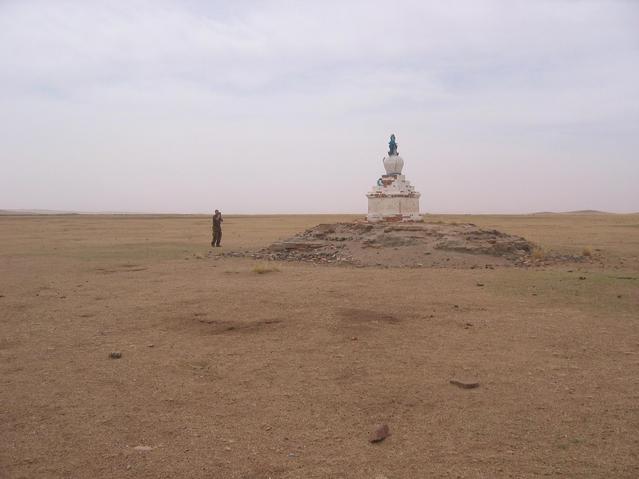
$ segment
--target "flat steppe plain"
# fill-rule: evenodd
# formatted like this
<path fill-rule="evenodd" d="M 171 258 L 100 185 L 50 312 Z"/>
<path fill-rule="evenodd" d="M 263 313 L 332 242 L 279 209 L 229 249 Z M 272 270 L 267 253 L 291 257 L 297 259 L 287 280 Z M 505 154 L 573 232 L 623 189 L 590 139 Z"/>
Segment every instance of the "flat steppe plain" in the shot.
<path fill-rule="evenodd" d="M 556 477 L 639 478 L 639 215 L 431 216 L 426 220 L 469 222 L 525 237 L 547 249 L 579 254 L 585 246 L 594 253 L 591 262 L 527 268 L 463 269 L 447 268 L 363 268 L 291 263 L 275 263 L 279 271 L 257 275 L 255 259 L 214 257 L 222 252 L 256 249 L 315 225 L 355 219 L 348 216 L 226 216 L 222 249 L 210 249 L 210 218 L 203 216 L 1 216 L 0 226 L 0 478 L 502 478 Z M 379 444 L 368 443 L 369 434 L 378 423 L 387 423 L 392 435 Z M 479 381 L 479 389 L 460 389 L 448 381 Z M 111 351 L 121 351 L 121 359 L 109 359 Z"/>

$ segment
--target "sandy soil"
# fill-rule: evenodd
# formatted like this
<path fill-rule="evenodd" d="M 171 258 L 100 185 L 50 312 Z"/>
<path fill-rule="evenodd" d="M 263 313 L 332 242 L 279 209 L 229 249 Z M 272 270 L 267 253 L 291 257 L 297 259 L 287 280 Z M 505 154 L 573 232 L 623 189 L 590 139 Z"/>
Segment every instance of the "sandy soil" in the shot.
<path fill-rule="evenodd" d="M 192 216 L 112 216 L 0 217 L 0 477 L 5 478 L 285 478 L 560 477 L 639 478 L 639 215 L 433 216 L 432 221 L 469 222 L 524 237 L 551 250 L 579 255 L 586 246 L 600 257 L 594 262 L 530 268 L 364 268 L 269 262 L 266 269 L 253 259 L 217 257 L 222 252 L 256 250 L 318 224 L 354 220 L 345 216 L 226 217 L 223 247 L 211 251 L 209 218 Z M 391 436 L 372 445 L 368 438 L 379 423 L 388 424 Z M 460 389 L 449 381 L 480 382 L 476 389 Z M 280 271 L 257 274 L 274 266 Z M 109 358 L 117 350 L 122 358 Z"/>

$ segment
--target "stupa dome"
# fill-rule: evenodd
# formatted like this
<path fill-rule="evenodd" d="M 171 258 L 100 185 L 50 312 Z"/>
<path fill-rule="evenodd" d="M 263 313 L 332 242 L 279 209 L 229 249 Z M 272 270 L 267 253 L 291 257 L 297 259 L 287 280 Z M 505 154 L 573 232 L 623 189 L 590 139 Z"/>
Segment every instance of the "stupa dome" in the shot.
<path fill-rule="evenodd" d="M 383 162 L 385 170 L 387 175 L 401 175 L 404 164 L 404 161 L 401 156 L 397 155 L 391 155 L 384 157 Z"/>

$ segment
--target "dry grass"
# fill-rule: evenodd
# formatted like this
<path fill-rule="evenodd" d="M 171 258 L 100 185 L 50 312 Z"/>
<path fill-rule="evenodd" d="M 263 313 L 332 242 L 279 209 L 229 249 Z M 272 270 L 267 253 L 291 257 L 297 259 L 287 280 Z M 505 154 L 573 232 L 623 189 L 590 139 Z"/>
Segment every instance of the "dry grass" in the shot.
<path fill-rule="evenodd" d="M 537 261 L 541 261 L 545 259 L 546 255 L 546 253 L 543 248 L 539 247 L 535 247 L 537 248 L 534 248 L 531 254 L 532 259 Z"/>
<path fill-rule="evenodd" d="M 582 256 L 587 257 L 591 257 L 593 253 L 592 252 L 592 248 L 590 247 L 584 247 L 582 250 Z"/>
<path fill-rule="evenodd" d="M 150 479 L 159 477 L 218 478 L 307 478 L 520 477 L 639 478 L 637 385 L 636 374 L 639 349 L 639 215 L 437 216 L 426 220 L 467 222 L 525 237 L 548 250 L 578 255 L 584 243 L 593 246 L 593 261 L 542 267 L 481 269 L 324 267 L 302 263 L 286 263 L 282 274 L 253 273 L 254 260 L 224 256 L 210 246 L 210 218 L 202 216 L 81 216 L 0 218 L 0 445 L 0 478 L 112 477 Z M 225 216 L 225 252 L 260 248 L 317 224 L 353 220 L 347 216 Z M 378 423 L 388 423 L 392 436 L 373 446 L 367 438 Z M 475 390 L 460 390 L 448 381 L 480 382 Z M 109 359 L 111 351 L 122 351 L 121 359 Z"/>
<path fill-rule="evenodd" d="M 265 263 L 259 263 L 252 268 L 252 272 L 256 273 L 257 274 L 264 274 L 274 272 L 280 272 L 280 269 L 276 266 Z"/>

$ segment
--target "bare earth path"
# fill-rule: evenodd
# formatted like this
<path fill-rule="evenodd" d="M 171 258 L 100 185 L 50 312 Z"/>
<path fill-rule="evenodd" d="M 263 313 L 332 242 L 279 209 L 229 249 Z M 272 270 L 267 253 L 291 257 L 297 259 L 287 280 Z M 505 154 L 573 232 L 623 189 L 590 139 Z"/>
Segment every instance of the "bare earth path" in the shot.
<path fill-rule="evenodd" d="M 539 216 L 437 216 L 430 220 L 470 222 L 524 237 L 550 249 L 575 254 L 590 246 L 596 258 L 590 263 L 536 268 L 457 269 L 453 268 L 364 268 L 276 262 L 279 271 L 256 275 L 254 259 L 209 257 L 210 219 L 196 216 L 0 216 L 0 478 L 362 478 L 639 477 L 639 215 L 543 215 Z M 344 216 L 226 217 L 223 252 L 257 249 L 317 224 L 353 220 Z M 392 436 L 377 444 L 367 442 L 372 429 L 381 422 L 389 425 Z M 449 380 L 478 381 L 481 387 L 469 390 L 450 385 Z M 121 351 L 121 359 L 109 359 L 111 351 Z"/>

